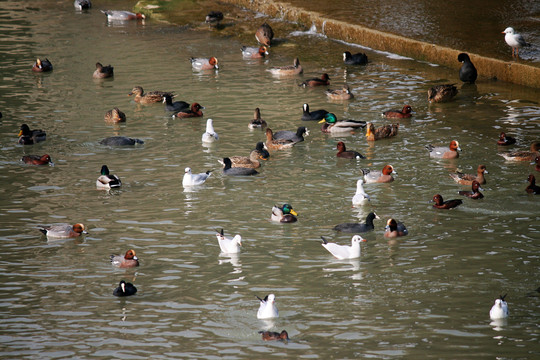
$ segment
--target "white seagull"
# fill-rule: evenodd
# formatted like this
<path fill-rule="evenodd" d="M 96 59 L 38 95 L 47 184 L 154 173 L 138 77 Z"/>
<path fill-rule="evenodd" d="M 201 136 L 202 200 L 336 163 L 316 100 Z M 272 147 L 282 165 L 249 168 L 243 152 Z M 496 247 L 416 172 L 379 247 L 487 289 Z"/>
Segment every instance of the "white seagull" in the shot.
<path fill-rule="evenodd" d="M 242 246 L 241 239 L 241 235 L 238 234 L 233 237 L 235 238 L 229 238 L 225 237 L 223 229 L 220 231 L 216 231 L 216 235 L 220 248 L 223 253 L 231 254 L 235 254 L 240 252 L 240 247 Z"/>
<path fill-rule="evenodd" d="M 505 40 L 507 44 L 511 47 L 512 47 L 512 55 L 514 58 L 514 51 L 516 57 L 520 57 L 519 56 L 518 52 L 520 47 L 525 47 L 530 46 L 530 44 L 526 42 L 521 34 L 515 33 L 515 30 L 511 27 L 507 27 L 502 33 L 506 34 L 505 36 Z"/>
<path fill-rule="evenodd" d="M 213 142 L 218 139 L 218 134 L 214 131 L 213 124 L 213 120 L 208 118 L 206 126 L 206 131 L 202 136 L 202 142 L 207 143 Z"/>
<path fill-rule="evenodd" d="M 208 171 L 204 173 L 194 174 L 192 174 L 191 168 L 187 167 L 185 169 L 185 173 L 183 179 L 182 184 L 184 188 L 187 187 L 191 186 L 202 185 L 210 175 L 211 171 Z"/>
<path fill-rule="evenodd" d="M 257 296 L 260 302 L 260 306 L 257 315 L 257 319 L 263 319 L 278 318 L 278 310 L 275 304 L 275 294 L 269 294 L 263 299 Z"/>
<path fill-rule="evenodd" d="M 354 205 L 352 206 L 363 205 L 367 204 L 370 200 L 370 196 L 364 191 L 363 184 L 364 183 L 363 179 L 359 179 L 357 182 L 357 187 L 356 192 L 352 199 L 352 203 Z"/>
<path fill-rule="evenodd" d="M 339 245 L 335 243 L 329 243 L 321 236 L 323 242 L 321 245 L 327 249 L 333 256 L 340 260 L 347 259 L 351 259 L 360 257 L 360 242 L 367 242 L 367 240 L 358 235 L 354 235 L 351 240 L 351 246 L 345 245 Z"/>
<path fill-rule="evenodd" d="M 501 319 L 507 318 L 509 314 L 507 302 L 504 300 L 506 296 L 506 293 L 504 296 L 500 296 L 499 298 L 495 300 L 495 302 L 490 311 L 490 317 L 492 320 Z"/>

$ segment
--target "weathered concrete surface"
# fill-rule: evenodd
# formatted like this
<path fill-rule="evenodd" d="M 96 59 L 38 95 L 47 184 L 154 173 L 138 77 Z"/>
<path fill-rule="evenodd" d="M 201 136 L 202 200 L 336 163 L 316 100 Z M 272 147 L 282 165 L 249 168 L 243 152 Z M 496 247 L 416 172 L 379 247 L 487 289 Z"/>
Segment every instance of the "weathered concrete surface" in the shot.
<path fill-rule="evenodd" d="M 457 56 L 462 51 L 415 40 L 371 29 L 365 27 L 327 18 L 318 13 L 295 7 L 289 4 L 270 0 L 220 0 L 224 2 L 234 4 L 278 18 L 293 22 L 299 22 L 304 24 L 308 27 L 313 24 L 328 37 L 358 44 L 377 50 L 387 51 L 416 59 L 438 64 L 446 67 L 459 69 L 461 65 L 457 60 Z M 468 53 L 480 76 L 537 88 L 540 88 L 540 68 L 527 65 L 516 60 L 509 62 L 486 57 L 476 54 Z"/>

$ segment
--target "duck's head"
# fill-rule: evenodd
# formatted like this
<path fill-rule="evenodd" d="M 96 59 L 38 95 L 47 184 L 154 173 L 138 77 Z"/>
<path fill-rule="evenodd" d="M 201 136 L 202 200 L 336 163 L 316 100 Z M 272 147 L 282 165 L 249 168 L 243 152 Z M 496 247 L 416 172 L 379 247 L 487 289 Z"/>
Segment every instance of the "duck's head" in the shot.
<path fill-rule="evenodd" d="M 374 127 L 374 126 L 371 122 L 367 124 L 366 129 L 366 137 L 372 136 L 373 135 Z"/>
<path fill-rule="evenodd" d="M 299 215 L 295 212 L 290 204 L 284 204 L 281 210 L 282 210 L 284 215 L 289 214 L 291 214 L 297 216 Z"/>
<path fill-rule="evenodd" d="M 337 122 L 337 118 L 335 114 L 331 113 L 327 113 L 324 118 L 323 120 L 319 121 L 319 123 L 321 123 L 325 122 L 329 124 L 334 124 Z"/>
<path fill-rule="evenodd" d="M 101 169 L 101 175 L 109 175 L 109 173 L 110 173 L 108 168 L 107 165 L 103 165 Z"/>
<path fill-rule="evenodd" d="M 73 231 L 77 233 L 82 233 L 87 234 L 87 232 L 84 225 L 80 223 L 76 223 L 78 224 L 73 225 Z"/>
<path fill-rule="evenodd" d="M 31 133 L 30 130 L 29 126 L 26 124 L 22 124 L 20 127 L 20 131 L 18 135 L 19 136 L 25 135 L 29 135 Z"/>
<path fill-rule="evenodd" d="M 449 146 L 450 150 L 455 151 L 461 151 L 461 148 L 459 146 L 459 142 L 455 140 L 452 140 Z"/>
<path fill-rule="evenodd" d="M 135 250 L 131 249 L 125 253 L 124 259 L 125 258 L 127 260 L 138 260 L 137 256 L 136 255 Z"/>

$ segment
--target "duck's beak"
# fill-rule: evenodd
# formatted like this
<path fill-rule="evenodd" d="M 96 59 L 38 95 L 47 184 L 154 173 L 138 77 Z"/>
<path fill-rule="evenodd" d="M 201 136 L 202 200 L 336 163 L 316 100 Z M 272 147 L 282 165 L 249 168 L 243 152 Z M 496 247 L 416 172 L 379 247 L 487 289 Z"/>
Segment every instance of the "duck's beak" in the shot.
<path fill-rule="evenodd" d="M 292 215 L 297 216 L 298 216 L 298 213 L 292 209 L 291 208 L 290 212 Z"/>
<path fill-rule="evenodd" d="M 23 132 L 21 129 L 20 132 L 18 134 L 19 138 L 23 133 Z"/>
<path fill-rule="evenodd" d="M 327 121 L 324 119 L 318 122 L 319 123 L 323 123 Z"/>

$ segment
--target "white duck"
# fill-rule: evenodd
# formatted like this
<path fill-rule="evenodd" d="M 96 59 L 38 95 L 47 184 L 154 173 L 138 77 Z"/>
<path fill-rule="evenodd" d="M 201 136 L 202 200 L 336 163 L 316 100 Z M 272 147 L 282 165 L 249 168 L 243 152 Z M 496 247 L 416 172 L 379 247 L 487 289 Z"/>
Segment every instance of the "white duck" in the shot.
<path fill-rule="evenodd" d="M 206 126 L 206 131 L 202 136 L 202 142 L 205 143 L 210 143 L 215 141 L 219 138 L 217 133 L 214 131 L 213 124 L 213 120 L 208 118 Z"/>
<path fill-rule="evenodd" d="M 347 259 L 351 259 L 360 257 L 360 253 L 361 251 L 360 246 L 360 242 L 366 242 L 367 240 L 358 235 L 354 235 L 351 240 L 351 246 L 345 245 L 339 245 L 335 243 L 330 243 L 325 240 L 321 235 L 323 241 L 322 246 L 326 248 L 333 256 L 340 260 Z"/>
<path fill-rule="evenodd" d="M 205 182 L 210 175 L 212 171 L 208 171 L 204 173 L 192 174 L 192 171 L 190 167 L 186 167 L 185 169 L 185 173 L 183 179 L 182 184 L 184 188 L 187 187 L 201 185 Z"/>
<path fill-rule="evenodd" d="M 500 296 L 499 298 L 495 300 L 495 302 L 490 311 L 490 317 L 492 320 L 501 319 L 507 318 L 509 314 L 507 302 L 504 300 L 506 296 L 506 293 L 504 296 Z"/>
<path fill-rule="evenodd" d="M 278 318 L 278 310 L 275 304 L 275 294 L 269 294 L 263 299 L 257 296 L 260 302 L 260 306 L 257 315 L 257 319 L 263 319 Z"/>
<path fill-rule="evenodd" d="M 359 179 L 357 182 L 357 187 L 356 192 L 352 199 L 352 202 L 353 206 L 363 205 L 367 204 L 370 200 L 370 196 L 364 191 L 363 184 L 364 183 L 363 179 Z"/>
<path fill-rule="evenodd" d="M 233 238 L 229 238 L 225 237 L 223 229 L 222 228 L 220 232 L 216 230 L 217 234 L 216 235 L 220 248 L 223 253 L 231 254 L 235 254 L 240 252 L 240 247 L 242 246 L 241 239 L 241 235 L 237 234 Z"/>

